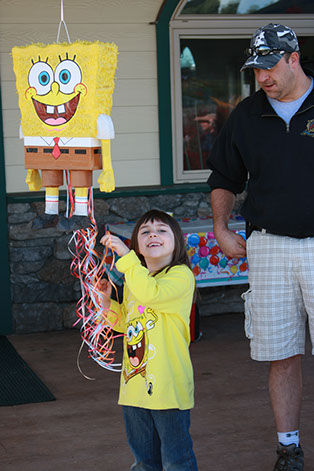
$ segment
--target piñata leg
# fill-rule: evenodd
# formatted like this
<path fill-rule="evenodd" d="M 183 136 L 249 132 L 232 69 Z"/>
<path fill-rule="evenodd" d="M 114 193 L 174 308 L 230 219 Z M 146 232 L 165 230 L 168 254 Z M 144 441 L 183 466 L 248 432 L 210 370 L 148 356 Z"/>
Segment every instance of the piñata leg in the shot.
<path fill-rule="evenodd" d="M 83 216 L 87 216 L 88 214 L 88 188 L 84 187 L 86 188 L 76 188 L 75 191 L 75 208 L 74 215 Z"/>
<path fill-rule="evenodd" d="M 63 185 L 63 170 L 42 170 L 42 181 L 43 185 L 46 189 L 45 208 L 45 214 L 58 214 L 59 210 L 59 186 Z"/>
<path fill-rule="evenodd" d="M 74 215 L 83 216 L 88 216 L 88 191 L 90 187 L 91 189 L 92 183 L 92 171 L 88 170 L 70 170 L 70 179 L 71 185 L 75 190 L 75 206 Z"/>

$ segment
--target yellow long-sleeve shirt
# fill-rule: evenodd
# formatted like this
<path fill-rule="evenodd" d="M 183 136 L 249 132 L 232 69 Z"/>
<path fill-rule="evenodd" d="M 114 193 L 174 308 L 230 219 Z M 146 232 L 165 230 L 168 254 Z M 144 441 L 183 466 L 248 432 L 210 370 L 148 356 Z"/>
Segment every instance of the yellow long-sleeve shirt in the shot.
<path fill-rule="evenodd" d="M 120 306 L 121 314 L 121 322 L 119 326 L 115 325 L 115 330 L 125 333 L 122 371 L 120 385 L 119 404 L 154 409 L 167 409 L 178 408 L 183 410 L 192 408 L 194 404 L 194 390 L 193 371 L 189 351 L 190 337 L 189 322 L 195 284 L 193 273 L 186 265 L 179 265 L 171 268 L 166 274 L 166 268 L 154 277 L 149 272 L 141 263 L 133 250 L 117 261 L 117 270 L 125 274 L 125 280 L 123 302 Z M 119 304 L 112 299 L 110 309 L 115 312 L 119 312 Z"/>

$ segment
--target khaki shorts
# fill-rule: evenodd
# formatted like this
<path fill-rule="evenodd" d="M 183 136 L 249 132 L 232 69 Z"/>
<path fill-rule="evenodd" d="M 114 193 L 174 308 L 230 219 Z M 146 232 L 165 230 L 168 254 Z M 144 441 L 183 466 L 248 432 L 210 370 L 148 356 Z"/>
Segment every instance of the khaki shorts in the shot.
<path fill-rule="evenodd" d="M 272 361 L 284 359 L 300 354 L 304 354 L 305 348 L 305 326 L 308 317 L 312 346 L 312 352 L 314 356 L 314 237 L 302 239 L 280 236 L 254 231 L 247 241 L 247 253 L 249 268 L 249 277 L 250 289 L 241 296 L 245 302 L 245 327 L 246 335 L 250 340 L 251 356 L 254 360 L 265 361 Z"/>

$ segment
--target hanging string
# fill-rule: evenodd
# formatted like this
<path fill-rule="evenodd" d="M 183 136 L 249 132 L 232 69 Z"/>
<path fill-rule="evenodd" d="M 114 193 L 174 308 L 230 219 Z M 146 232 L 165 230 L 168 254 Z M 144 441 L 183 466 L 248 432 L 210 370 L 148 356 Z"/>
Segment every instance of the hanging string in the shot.
<path fill-rule="evenodd" d="M 67 218 L 71 218 L 73 214 L 74 210 L 74 201 L 73 192 L 70 175 L 69 171 L 67 170 L 65 173 L 66 178 L 67 190 L 67 205 L 66 216 Z"/>
<path fill-rule="evenodd" d="M 60 32 L 61 30 L 61 25 L 63 24 L 65 29 L 68 41 L 71 45 L 71 43 L 68 31 L 65 20 L 64 19 L 63 2 L 63 0 L 61 0 L 61 18 L 59 23 L 57 37 L 57 41 L 55 42 L 59 43 Z"/>
<path fill-rule="evenodd" d="M 88 207 L 88 213 L 90 217 L 91 221 L 93 225 L 97 225 L 96 222 L 94 214 L 94 204 L 93 191 L 93 187 L 92 185 L 89 189 Z"/>

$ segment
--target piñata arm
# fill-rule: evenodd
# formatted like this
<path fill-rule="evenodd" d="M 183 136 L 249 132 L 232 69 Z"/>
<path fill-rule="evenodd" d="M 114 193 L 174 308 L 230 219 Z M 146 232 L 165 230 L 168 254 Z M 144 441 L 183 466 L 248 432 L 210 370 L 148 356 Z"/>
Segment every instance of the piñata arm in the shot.
<path fill-rule="evenodd" d="M 27 174 L 25 181 L 28 185 L 30 191 L 39 191 L 42 187 L 42 180 L 39 171 L 34 169 L 28 169 Z"/>
<path fill-rule="evenodd" d="M 98 115 L 97 124 L 97 138 L 101 140 L 102 160 L 102 164 L 103 168 L 102 172 L 97 181 L 100 186 L 100 190 L 106 192 L 112 192 L 115 188 L 115 182 L 111 159 L 111 148 L 110 141 L 115 136 L 113 123 L 110 116 L 105 114 Z"/>
<path fill-rule="evenodd" d="M 97 181 L 100 186 L 100 190 L 106 192 L 110 192 L 114 191 L 115 187 L 115 182 L 111 159 L 110 140 L 101 140 L 102 157 L 102 161 L 103 169 Z"/>

